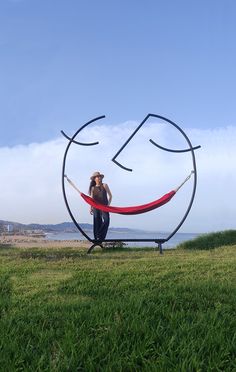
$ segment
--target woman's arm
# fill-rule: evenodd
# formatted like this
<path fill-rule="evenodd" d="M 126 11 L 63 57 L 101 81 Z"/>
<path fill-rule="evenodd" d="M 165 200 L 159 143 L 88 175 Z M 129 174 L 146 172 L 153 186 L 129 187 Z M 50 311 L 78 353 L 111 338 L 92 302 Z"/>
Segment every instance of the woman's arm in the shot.
<path fill-rule="evenodd" d="M 91 198 L 93 198 L 94 191 L 94 187 L 92 187 L 91 190 Z M 93 208 L 94 207 L 90 206 L 90 214 L 93 214 Z"/>
<path fill-rule="evenodd" d="M 106 184 L 104 184 L 104 187 L 108 195 L 108 205 L 110 205 L 112 200 L 112 194 L 110 190 L 108 185 Z"/>

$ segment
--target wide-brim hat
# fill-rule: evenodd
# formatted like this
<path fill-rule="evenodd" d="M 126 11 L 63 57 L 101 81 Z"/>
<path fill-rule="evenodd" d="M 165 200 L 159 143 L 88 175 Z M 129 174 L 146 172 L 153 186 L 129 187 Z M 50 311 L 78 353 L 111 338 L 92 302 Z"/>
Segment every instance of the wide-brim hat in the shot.
<path fill-rule="evenodd" d="M 92 180 L 96 179 L 95 178 L 95 177 L 100 176 L 102 178 L 104 178 L 104 175 L 99 172 L 94 172 L 92 176 L 89 178 Z"/>

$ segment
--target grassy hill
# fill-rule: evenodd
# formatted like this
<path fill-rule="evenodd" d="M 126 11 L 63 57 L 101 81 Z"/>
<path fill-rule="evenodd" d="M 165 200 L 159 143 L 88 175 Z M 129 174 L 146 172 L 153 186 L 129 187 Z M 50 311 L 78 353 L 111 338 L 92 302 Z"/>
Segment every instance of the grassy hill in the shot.
<path fill-rule="evenodd" d="M 236 371 L 236 319 L 235 315 L 236 303 L 236 245 L 207 251 L 178 249 L 174 251 L 165 251 L 164 256 L 152 250 L 96 251 L 91 255 L 87 255 L 85 250 L 72 248 L 56 249 L 29 249 L 5 247 L 0 247 L 0 327 L 1 331 L 0 344 L 0 370 L 5 372 L 20 371 Z"/>
<path fill-rule="evenodd" d="M 206 234 L 202 234 L 195 238 L 194 239 L 183 242 L 178 245 L 177 248 L 184 249 L 192 249 L 205 250 L 218 248 L 224 246 L 232 245 L 236 245 L 236 230 L 225 230 L 223 231 L 219 231 Z"/>

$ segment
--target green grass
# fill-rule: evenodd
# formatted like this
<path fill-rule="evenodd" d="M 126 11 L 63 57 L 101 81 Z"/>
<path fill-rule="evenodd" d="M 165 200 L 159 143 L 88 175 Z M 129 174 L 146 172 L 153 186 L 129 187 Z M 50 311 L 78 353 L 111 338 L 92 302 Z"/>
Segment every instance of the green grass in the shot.
<path fill-rule="evenodd" d="M 165 251 L 163 255 L 153 250 L 145 251 L 102 251 L 98 249 L 91 255 L 87 255 L 85 250 L 68 248 L 62 249 L 26 249 L 1 246 L 0 251 L 0 370 L 5 372 L 20 371 L 186 371 L 236 371 L 236 246 L 206 251 L 195 251 L 179 250 Z"/>

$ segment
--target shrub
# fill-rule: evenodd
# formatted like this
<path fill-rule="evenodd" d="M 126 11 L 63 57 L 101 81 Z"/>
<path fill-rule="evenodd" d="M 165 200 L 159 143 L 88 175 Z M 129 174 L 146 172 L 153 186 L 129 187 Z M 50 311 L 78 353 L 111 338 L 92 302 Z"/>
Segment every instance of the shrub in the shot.
<path fill-rule="evenodd" d="M 103 248 L 106 249 L 123 249 L 127 244 L 121 241 L 115 241 L 111 242 L 107 242 L 103 243 Z"/>
<path fill-rule="evenodd" d="M 236 230 L 224 230 L 226 231 L 222 231 L 205 234 L 200 235 L 197 237 L 193 239 L 179 244 L 176 248 L 187 249 L 195 249 L 204 250 L 213 249 L 222 246 L 228 245 L 232 245 L 236 244 Z"/>

